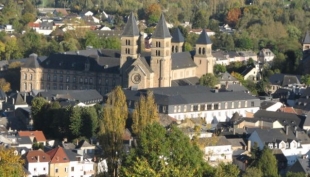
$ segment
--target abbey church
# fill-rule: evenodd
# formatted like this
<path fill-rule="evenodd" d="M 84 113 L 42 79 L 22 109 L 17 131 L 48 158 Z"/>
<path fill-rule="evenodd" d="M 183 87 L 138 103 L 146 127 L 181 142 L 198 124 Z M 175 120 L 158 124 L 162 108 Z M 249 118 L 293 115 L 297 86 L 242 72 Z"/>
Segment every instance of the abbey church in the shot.
<path fill-rule="evenodd" d="M 187 52 L 183 51 L 184 38 L 179 30 L 175 29 L 170 33 L 163 14 L 160 19 L 152 36 L 151 52 L 140 51 L 140 33 L 138 29 L 136 20 L 132 12 L 129 17 L 121 37 L 121 50 L 99 49 L 90 48 L 85 50 L 56 53 L 46 57 L 37 56 L 36 54 L 31 54 L 21 69 L 21 86 L 20 91 L 43 90 L 63 90 L 86 89 L 96 89 L 102 94 L 109 93 L 116 85 L 120 85 L 124 88 L 142 89 L 156 87 L 168 87 L 182 85 L 192 85 L 197 84 L 199 77 L 207 73 L 213 73 L 213 67 L 216 59 L 212 56 L 212 43 L 205 30 L 200 35 L 196 43 L 195 51 Z"/>

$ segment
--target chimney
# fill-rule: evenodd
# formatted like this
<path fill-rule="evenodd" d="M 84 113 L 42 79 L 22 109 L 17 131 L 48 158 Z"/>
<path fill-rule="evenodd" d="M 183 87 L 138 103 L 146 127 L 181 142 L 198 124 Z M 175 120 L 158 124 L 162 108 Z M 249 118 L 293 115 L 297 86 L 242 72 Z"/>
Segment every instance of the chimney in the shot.
<path fill-rule="evenodd" d="M 286 125 L 285 127 L 285 131 L 286 135 L 288 135 L 289 127 L 289 125 Z"/>
<path fill-rule="evenodd" d="M 298 131 L 296 131 L 295 134 L 296 138 L 298 138 Z"/>
<path fill-rule="evenodd" d="M 251 152 L 251 141 L 249 139 L 247 143 L 247 148 L 248 152 Z"/>
<path fill-rule="evenodd" d="M 24 102 L 26 102 L 26 98 L 27 94 L 25 91 L 24 96 Z"/>
<path fill-rule="evenodd" d="M 38 155 L 37 158 L 37 162 L 40 162 L 40 159 Z"/>
<path fill-rule="evenodd" d="M 12 103 L 14 106 L 15 102 L 15 99 L 13 97 L 12 99 Z"/>

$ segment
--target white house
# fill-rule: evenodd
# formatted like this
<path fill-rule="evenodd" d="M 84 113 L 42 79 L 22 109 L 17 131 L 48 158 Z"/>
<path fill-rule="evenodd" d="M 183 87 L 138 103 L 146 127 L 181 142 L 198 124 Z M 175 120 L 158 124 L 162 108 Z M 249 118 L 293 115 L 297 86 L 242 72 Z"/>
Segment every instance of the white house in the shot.
<path fill-rule="evenodd" d="M 25 166 L 27 170 L 31 173 L 31 176 L 35 176 L 48 175 L 49 171 L 49 162 L 51 161 L 50 156 L 41 150 L 34 150 L 27 152 L 25 155 Z"/>
<path fill-rule="evenodd" d="M 95 175 L 95 163 L 91 160 L 83 158 L 83 155 L 80 155 L 70 150 L 65 150 L 66 153 L 69 158 L 70 162 L 69 163 L 69 175 L 67 176 L 82 177 L 90 177 L 94 175 Z"/>
<path fill-rule="evenodd" d="M 232 153 L 233 155 L 232 147 L 231 143 L 224 137 L 226 136 L 222 136 L 216 137 L 217 136 L 213 137 L 207 138 L 202 138 L 198 141 L 204 146 L 204 156 L 205 160 L 209 162 L 212 165 L 216 166 L 219 162 L 230 163 L 232 162 Z"/>
<path fill-rule="evenodd" d="M 288 166 L 289 165 L 293 165 L 297 160 L 300 156 L 305 154 L 309 151 L 310 147 L 310 139 L 306 133 L 297 129 L 295 131 L 295 128 L 286 126 L 286 128 L 282 129 L 283 128 L 275 129 L 257 129 L 253 131 L 248 139 L 251 143 L 252 148 L 255 142 L 258 146 L 261 150 L 262 149 L 266 146 L 271 149 L 280 149 L 284 155 L 287 159 Z"/>
<path fill-rule="evenodd" d="M 267 48 L 262 49 L 259 53 L 258 56 L 258 58 L 260 63 L 265 63 L 272 62 L 275 57 L 274 53 L 269 49 Z"/>

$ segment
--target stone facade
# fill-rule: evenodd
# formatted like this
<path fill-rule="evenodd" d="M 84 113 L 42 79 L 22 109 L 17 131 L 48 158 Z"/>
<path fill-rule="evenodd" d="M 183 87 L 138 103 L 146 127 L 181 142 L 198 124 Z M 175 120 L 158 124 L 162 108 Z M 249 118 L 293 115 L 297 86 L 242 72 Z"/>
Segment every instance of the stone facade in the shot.
<path fill-rule="evenodd" d="M 209 73 L 213 73 L 213 68 L 215 61 L 211 51 L 212 43 L 204 29 L 197 41 L 196 52 L 183 52 L 184 38 L 178 29 L 171 35 L 168 29 L 163 14 L 161 17 L 152 36 L 152 46 L 150 52 L 140 51 L 140 43 L 141 37 L 133 14 L 130 14 L 121 39 L 121 50 L 114 50 L 102 49 L 104 50 L 91 49 L 53 54 L 47 57 L 39 57 L 35 54 L 31 54 L 25 64 L 21 69 L 20 91 L 43 90 L 63 90 L 86 89 L 97 89 L 102 95 L 112 90 L 115 86 L 120 85 L 124 88 L 130 87 L 140 89 L 158 87 L 170 87 L 173 80 L 178 80 L 192 78 L 196 78 L 196 80 L 204 74 Z"/>

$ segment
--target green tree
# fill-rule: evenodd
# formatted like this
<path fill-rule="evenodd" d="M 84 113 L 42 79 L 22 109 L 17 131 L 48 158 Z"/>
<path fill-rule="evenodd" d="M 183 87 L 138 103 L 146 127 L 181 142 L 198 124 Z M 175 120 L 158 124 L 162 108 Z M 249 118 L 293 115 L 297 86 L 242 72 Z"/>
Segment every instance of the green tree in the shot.
<path fill-rule="evenodd" d="M 108 161 L 109 173 L 115 177 L 118 170 L 118 164 L 120 155 L 123 151 L 122 146 L 123 142 L 122 138 L 125 128 L 126 120 L 128 116 L 128 111 L 125 94 L 120 86 L 117 86 L 109 95 L 103 110 L 102 118 L 100 124 L 100 138 L 99 136 L 100 141 L 103 146 L 103 149 L 105 153 L 105 157 L 106 157 Z"/>
<path fill-rule="evenodd" d="M 258 168 L 254 167 L 251 167 L 247 168 L 245 172 L 242 176 L 243 177 L 262 177 L 263 175 L 262 171 Z"/>
<path fill-rule="evenodd" d="M 147 15 L 147 20 L 148 24 L 150 24 L 157 23 L 160 17 L 161 13 L 161 10 L 162 12 L 160 5 L 158 3 L 154 3 L 152 4 L 146 8 L 145 14 Z"/>
<path fill-rule="evenodd" d="M 258 168 L 262 171 L 263 175 L 262 177 L 278 177 L 278 170 L 277 161 L 274 155 L 273 155 L 271 150 L 266 147 L 263 150 L 261 155 L 258 161 Z"/>
<path fill-rule="evenodd" d="M 33 125 L 34 129 L 38 130 L 42 130 L 43 124 L 42 118 L 44 115 L 43 108 L 47 102 L 43 97 L 35 97 L 31 102 L 31 114 L 33 121 Z"/>
<path fill-rule="evenodd" d="M 87 108 L 82 108 L 81 119 L 82 117 L 82 130 L 85 130 L 82 132 L 82 136 L 88 138 L 90 138 L 94 136 L 98 129 L 98 116 L 95 108 L 93 107 L 85 107 Z"/>
<path fill-rule="evenodd" d="M 287 177 L 305 177 L 305 174 L 301 172 L 296 173 L 294 172 L 289 172 L 284 176 Z"/>
<path fill-rule="evenodd" d="M 201 85 L 207 86 L 212 88 L 213 87 L 217 84 L 218 84 L 218 80 L 217 77 L 210 73 L 208 73 L 204 75 L 199 79 L 200 86 Z"/>
<path fill-rule="evenodd" d="M 306 85 L 309 86 L 310 84 L 310 75 L 308 74 L 304 75 L 301 77 L 301 82 Z"/>
<path fill-rule="evenodd" d="M 102 46 L 100 38 L 98 38 L 98 36 L 94 33 L 90 31 L 89 30 L 85 36 L 85 42 L 84 46 L 87 47 L 87 46 L 91 46 L 95 48 L 101 48 L 101 44 Z"/>
<path fill-rule="evenodd" d="M 253 49 L 253 45 L 254 45 L 252 40 L 250 38 L 246 37 L 241 37 L 243 38 L 240 38 L 237 40 L 236 47 L 242 49 L 248 50 L 249 49 Z"/>
<path fill-rule="evenodd" d="M 82 124 L 83 124 L 81 116 L 81 108 L 79 107 L 74 107 L 72 106 L 68 108 L 69 112 L 69 118 L 70 122 L 69 127 L 72 137 L 69 138 L 73 139 L 79 137 L 82 133 Z"/>
<path fill-rule="evenodd" d="M 214 74 L 216 75 L 220 73 L 225 73 L 226 71 L 226 67 L 223 65 L 219 64 L 215 64 L 214 67 Z"/>
<path fill-rule="evenodd" d="M 239 168 L 237 168 L 239 167 L 233 164 L 229 164 L 221 163 L 217 166 L 215 174 L 215 177 L 238 177 L 238 176 L 240 172 Z"/>
<path fill-rule="evenodd" d="M 146 96 L 142 95 L 140 98 L 139 102 L 136 103 L 135 108 L 133 111 L 132 116 L 133 125 L 132 123 L 132 129 L 135 134 L 139 134 L 148 124 L 153 124 L 151 123 L 159 122 L 159 118 L 158 113 L 157 106 L 154 99 L 153 93 L 150 91 L 148 91 Z"/>
<path fill-rule="evenodd" d="M 205 163 L 203 159 L 203 154 L 197 146 L 191 143 L 190 139 L 180 130 L 176 126 L 172 126 L 170 130 L 167 131 L 164 127 L 157 123 L 147 125 L 147 127 L 141 131 L 139 138 L 137 141 L 137 147 L 130 152 L 128 156 L 124 156 L 124 158 L 121 170 L 121 176 L 139 176 L 139 174 L 149 174 L 152 176 L 201 176 L 205 173 L 210 172 L 212 173 L 212 168 Z M 142 165 L 146 165 L 146 168 L 143 168 Z"/>

